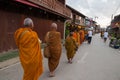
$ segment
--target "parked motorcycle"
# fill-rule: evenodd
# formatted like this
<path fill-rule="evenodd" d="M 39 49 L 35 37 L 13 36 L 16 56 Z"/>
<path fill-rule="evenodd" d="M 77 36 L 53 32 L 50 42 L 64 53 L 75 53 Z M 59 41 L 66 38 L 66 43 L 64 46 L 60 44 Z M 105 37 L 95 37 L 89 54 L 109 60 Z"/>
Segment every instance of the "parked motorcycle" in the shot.
<path fill-rule="evenodd" d="M 116 49 L 120 48 L 120 39 L 112 37 L 110 40 L 109 46 Z"/>

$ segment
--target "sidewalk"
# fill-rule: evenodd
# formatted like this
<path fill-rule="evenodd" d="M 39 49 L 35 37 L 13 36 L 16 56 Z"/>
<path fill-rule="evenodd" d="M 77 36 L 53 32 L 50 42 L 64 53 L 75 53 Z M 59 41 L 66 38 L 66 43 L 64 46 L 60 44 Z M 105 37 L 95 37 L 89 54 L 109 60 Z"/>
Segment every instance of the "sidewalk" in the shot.
<path fill-rule="evenodd" d="M 96 36 L 93 36 L 92 42 L 91 44 L 87 44 L 87 42 L 84 42 L 79 48 L 73 60 L 73 62 L 72 64 L 68 64 L 67 61 L 65 46 L 64 48 L 63 46 L 62 53 L 59 65 L 55 72 L 55 77 L 51 78 L 47 76 L 49 75 L 48 60 L 45 58 L 43 58 L 43 63 L 44 71 L 43 73 L 38 80 L 120 80 L 120 76 L 119 78 L 120 72 L 120 54 L 117 50 L 109 47 L 109 41 L 106 42 L 108 43 L 104 43 L 104 40 L 99 37 L 99 35 L 94 35 Z M 0 70 L 0 80 L 22 80 L 23 74 L 23 69 L 20 63 L 21 62 L 17 62 L 17 63 L 10 65 L 1 69 Z"/>
<path fill-rule="evenodd" d="M 16 57 L 2 62 L 0 62 L 0 69 L 4 68 L 11 65 L 19 62 L 19 57 Z"/>
<path fill-rule="evenodd" d="M 14 64 L 20 62 L 19 57 L 18 55 L 17 57 L 11 58 L 2 62 L 0 62 L 0 69 L 2 69 L 9 66 Z M 42 56 L 43 54 L 43 49 L 45 45 L 45 43 L 42 43 L 41 46 Z M 64 40 L 62 40 L 62 43 L 64 43 Z M 44 57 L 44 56 L 43 55 L 43 57 Z"/>
<path fill-rule="evenodd" d="M 19 57 L 20 56 L 13 58 L 6 60 L 2 62 L 0 62 L 0 69 L 2 69 L 7 67 L 16 63 L 19 63 L 20 62 Z M 42 52 L 42 56 L 43 54 L 43 49 L 41 50 Z"/>
<path fill-rule="evenodd" d="M 20 62 L 19 57 L 20 56 L 6 60 L 2 62 L 0 62 L 0 69 L 6 68 L 7 67 L 16 63 L 19 63 Z M 42 55 L 43 53 L 43 44 L 42 46 Z M 99 40 L 101 41 L 96 40 L 99 42 L 101 42 L 102 39 Z M 119 54 L 120 53 L 120 49 L 118 49 Z M 110 41 L 106 41 L 108 42 Z M 104 44 L 103 42 L 102 44 Z M 107 43 L 107 44 L 108 44 L 109 43 Z"/>
<path fill-rule="evenodd" d="M 14 64 L 20 62 L 19 57 L 18 55 L 17 57 L 11 58 L 7 60 L 5 60 L 2 62 L 0 62 L 0 69 L 2 69 Z M 42 50 L 40 51 L 44 52 L 43 51 L 44 44 L 41 45 Z"/>

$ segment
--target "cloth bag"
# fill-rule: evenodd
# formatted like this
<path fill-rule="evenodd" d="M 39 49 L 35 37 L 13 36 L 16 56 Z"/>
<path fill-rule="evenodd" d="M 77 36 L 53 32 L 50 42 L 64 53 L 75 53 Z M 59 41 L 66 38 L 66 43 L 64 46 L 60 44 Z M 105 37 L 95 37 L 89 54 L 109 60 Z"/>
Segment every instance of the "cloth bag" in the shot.
<path fill-rule="evenodd" d="M 50 58 L 51 57 L 50 53 L 49 46 L 46 44 L 44 48 L 43 53 L 45 58 Z M 49 39 L 49 31 L 47 34 L 47 42 Z"/>
<path fill-rule="evenodd" d="M 45 46 L 47 47 L 44 47 L 44 52 L 43 50 L 44 56 L 45 58 L 49 58 L 50 56 L 49 46 Z"/>

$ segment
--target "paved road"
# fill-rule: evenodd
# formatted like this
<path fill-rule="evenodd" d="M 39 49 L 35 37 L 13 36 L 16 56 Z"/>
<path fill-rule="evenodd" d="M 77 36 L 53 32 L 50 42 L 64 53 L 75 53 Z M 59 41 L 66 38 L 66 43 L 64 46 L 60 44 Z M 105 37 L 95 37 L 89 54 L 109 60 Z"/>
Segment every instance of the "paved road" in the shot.
<path fill-rule="evenodd" d="M 47 59 L 44 59 L 44 72 L 42 76 L 41 76 L 39 80 L 120 80 L 120 51 L 115 49 L 110 48 L 108 45 L 108 40 L 107 43 L 104 43 L 102 39 L 100 38 L 98 34 L 94 36 L 91 44 L 90 45 L 85 42 L 79 47 L 79 49 L 76 54 L 74 58 L 73 64 L 68 64 L 67 61 L 66 56 L 66 52 L 64 48 L 63 47 L 63 51 L 61 59 L 60 64 L 56 71 L 56 76 L 52 78 L 49 78 L 48 75 Z M 12 65 L 6 68 L 1 69 L 0 72 L 0 80 L 22 80 L 23 71 L 20 64 L 18 63 L 13 65 Z"/>

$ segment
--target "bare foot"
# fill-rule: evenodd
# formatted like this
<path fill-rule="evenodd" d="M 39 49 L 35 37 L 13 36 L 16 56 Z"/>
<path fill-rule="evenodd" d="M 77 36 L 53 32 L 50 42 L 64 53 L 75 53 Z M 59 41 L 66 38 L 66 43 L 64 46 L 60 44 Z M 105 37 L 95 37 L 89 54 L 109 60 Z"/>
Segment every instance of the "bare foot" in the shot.
<path fill-rule="evenodd" d="M 55 77 L 54 73 L 52 72 L 50 72 L 49 77 Z"/>
<path fill-rule="evenodd" d="M 67 62 L 70 63 L 70 60 Z"/>
<path fill-rule="evenodd" d="M 72 61 L 70 61 L 70 64 L 72 64 Z"/>

